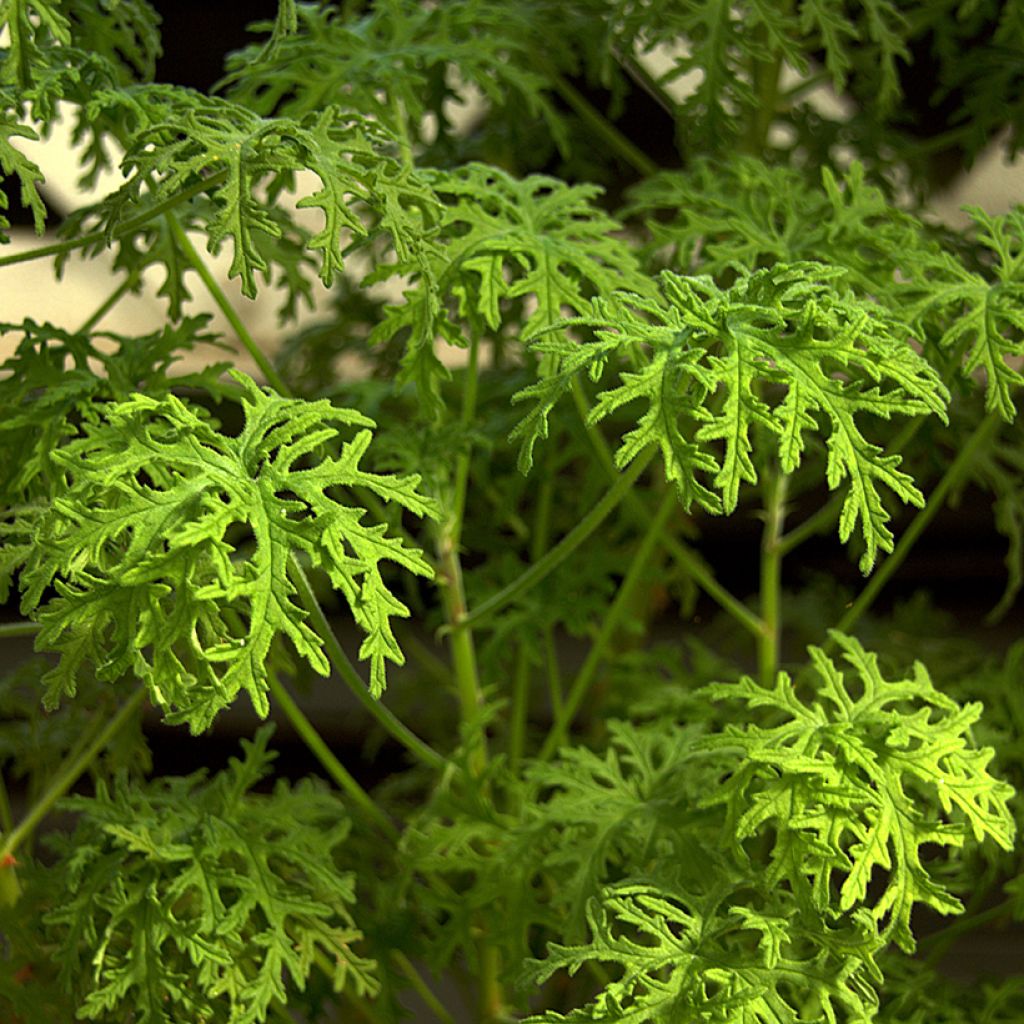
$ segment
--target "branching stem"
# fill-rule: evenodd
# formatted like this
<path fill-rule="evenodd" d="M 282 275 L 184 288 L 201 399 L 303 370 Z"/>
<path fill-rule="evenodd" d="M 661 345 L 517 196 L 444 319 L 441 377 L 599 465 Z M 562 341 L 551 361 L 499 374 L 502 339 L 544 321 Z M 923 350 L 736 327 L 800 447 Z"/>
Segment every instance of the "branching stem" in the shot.
<path fill-rule="evenodd" d="M 138 710 L 145 695 L 145 688 L 139 687 L 125 702 L 113 717 L 108 718 L 101 714 L 95 716 L 93 737 L 79 754 L 65 762 L 48 787 L 17 826 L 7 834 L 0 848 L 0 865 L 10 858 L 51 810 L 58 800 L 62 798 L 105 748 L 117 733 Z"/>

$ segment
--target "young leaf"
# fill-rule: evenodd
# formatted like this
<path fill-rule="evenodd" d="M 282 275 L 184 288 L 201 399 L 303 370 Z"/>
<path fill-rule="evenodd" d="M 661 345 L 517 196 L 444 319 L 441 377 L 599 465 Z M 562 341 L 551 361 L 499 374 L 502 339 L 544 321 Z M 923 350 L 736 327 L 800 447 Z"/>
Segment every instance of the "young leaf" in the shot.
<path fill-rule="evenodd" d="M 23 573 L 23 610 L 43 623 L 37 646 L 61 653 L 61 662 L 46 676 L 46 702 L 52 706 L 63 694 L 74 695 L 78 673 L 88 660 L 107 681 L 131 670 L 148 685 L 152 697 L 173 723 L 185 721 L 198 733 L 244 688 L 261 716 L 267 713 L 266 659 L 273 639 L 283 633 L 316 672 L 328 673 L 322 638 L 307 625 L 287 573 L 293 553 L 302 552 L 327 573 L 366 635 L 359 654 L 370 661 L 370 690 L 378 696 L 385 687 L 385 660 L 404 661 L 391 629 L 391 618 L 408 614 L 381 576 L 381 561 L 391 561 L 418 575 L 432 572 L 420 552 L 387 535 L 385 525 L 363 525 L 364 510 L 331 497 L 332 488 L 361 487 L 418 515 L 435 515 L 432 502 L 417 491 L 418 478 L 374 474 L 359 467 L 371 439 L 372 421 L 353 410 L 273 396 L 239 373 L 231 374 L 243 390 L 244 427 L 237 437 L 225 436 L 173 395 L 158 399 L 140 394 L 104 407 L 79 437 L 52 455 L 67 477 L 67 487 L 42 515 L 35 532 L 37 548 Z M 359 428 L 336 456 L 313 456 L 350 426 Z M 251 532 L 256 546 L 248 559 L 233 558 L 239 527 Z M 44 589 L 52 584 L 58 595 L 39 608 Z"/>
<path fill-rule="evenodd" d="M 779 724 L 728 726 L 723 735 L 705 739 L 705 747 L 740 752 L 742 759 L 709 803 L 727 802 L 739 844 L 771 827 L 775 840 L 769 877 L 773 885 L 785 880 L 797 891 L 807 891 L 820 912 L 835 916 L 869 906 L 880 945 L 892 940 L 909 953 L 916 947 L 910 924 L 914 903 L 924 903 L 945 914 L 962 912 L 962 905 L 936 877 L 935 867 L 922 857 L 922 846 L 957 849 L 969 839 L 991 839 L 1007 851 L 1013 848 L 1015 825 L 1007 803 L 1014 789 L 987 773 L 993 750 L 974 748 L 969 731 L 983 711 L 979 702 L 961 706 L 935 689 L 923 664 L 915 663 L 913 676 L 891 682 L 881 676 L 876 655 L 867 652 L 856 639 L 832 630 L 830 635 L 853 672 L 851 681 L 819 647 L 808 648 L 818 678 L 811 701 L 801 697 L 789 676 L 781 671 L 770 689 L 745 676 L 734 684 L 713 683 L 701 692 L 714 699 L 742 699 L 750 710 L 766 709 Z M 873 879 L 881 888 L 868 890 Z"/>

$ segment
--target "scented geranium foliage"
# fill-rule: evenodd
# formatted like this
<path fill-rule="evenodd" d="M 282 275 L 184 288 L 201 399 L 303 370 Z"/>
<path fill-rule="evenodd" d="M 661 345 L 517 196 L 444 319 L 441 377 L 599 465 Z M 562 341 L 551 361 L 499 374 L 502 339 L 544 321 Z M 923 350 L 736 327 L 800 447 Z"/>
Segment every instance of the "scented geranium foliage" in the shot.
<path fill-rule="evenodd" d="M 606 1024 L 1010 1024 L 1021 1019 L 1024 982 L 1012 955 L 972 974 L 964 945 L 999 942 L 1024 922 L 1022 646 L 1017 640 L 1023 572 L 1024 209 L 976 205 L 955 228 L 932 202 L 993 141 L 1013 153 L 1024 136 L 1024 24 L 1017 0 L 449 0 L 281 0 L 205 92 L 164 81 L 159 0 L 0 0 L 0 677 L 0 1022 L 15 1024 L 251 1024 L 595 1022 Z M 78 147 L 79 192 L 51 188 L 47 153 L 64 124 Z M 84 259 L 110 287 L 72 317 L 57 300 Z M 52 261 L 56 284 L 30 291 L 16 275 Z M 249 329 L 252 302 L 277 314 L 273 333 Z"/>

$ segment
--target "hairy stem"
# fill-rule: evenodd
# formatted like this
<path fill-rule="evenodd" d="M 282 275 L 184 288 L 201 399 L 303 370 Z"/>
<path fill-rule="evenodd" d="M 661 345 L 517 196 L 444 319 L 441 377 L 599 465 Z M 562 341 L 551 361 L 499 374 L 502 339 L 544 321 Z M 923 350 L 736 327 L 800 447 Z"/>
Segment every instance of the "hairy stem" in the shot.
<path fill-rule="evenodd" d="M 397 828 L 332 752 L 324 740 L 277 677 L 272 673 L 269 677 L 269 688 L 275 700 L 307 747 L 363 816 L 374 824 L 391 840 L 397 840 L 400 834 Z"/>
<path fill-rule="evenodd" d="M 241 343 L 257 365 L 267 381 L 279 394 L 286 396 L 290 394 L 288 387 L 251 335 L 205 262 L 197 251 L 176 217 L 168 213 L 166 220 L 175 239 L 192 268 L 198 273 L 211 297 L 224 315 Z"/>
<path fill-rule="evenodd" d="M 785 474 L 777 473 L 766 485 L 766 496 L 760 560 L 761 617 L 765 628 L 758 641 L 758 663 L 760 677 L 763 685 L 771 686 L 778 670 L 781 633 L 781 571 L 783 556 L 780 544 L 785 516 L 785 506 L 788 478 Z"/>
<path fill-rule="evenodd" d="M 35 635 L 42 627 L 41 623 L 31 621 L 0 623 L 0 638 L 5 638 L 26 637 Z"/>
<path fill-rule="evenodd" d="M 228 170 L 223 170 L 207 177 L 186 189 L 157 203 L 139 215 L 127 220 L 108 236 L 106 230 L 97 230 L 77 238 L 0 257 L 0 267 L 6 266 L 70 252 L 96 243 L 107 242 L 133 233 L 167 211 L 199 194 L 223 183 L 228 178 Z"/>
<path fill-rule="evenodd" d="M 585 696 L 595 679 L 609 643 L 627 610 L 634 591 L 641 579 L 671 512 L 679 507 L 675 495 L 670 489 L 664 496 L 635 554 L 584 662 L 570 688 L 561 710 L 557 715 L 538 756 L 540 760 L 549 760 L 566 736 L 569 727 Z"/>
<path fill-rule="evenodd" d="M 441 1024 L 455 1024 L 454 1018 L 446 1009 L 435 994 L 428 986 L 415 967 L 405 954 L 397 950 L 391 950 L 391 957 L 398 968 L 409 981 L 413 988 Z"/>
<path fill-rule="evenodd" d="M 566 79 L 552 69 L 548 69 L 551 80 L 557 93 L 576 114 L 580 117 L 599 139 L 642 176 L 649 177 L 659 170 L 658 164 L 628 138 L 607 118 L 603 115 Z"/>
<path fill-rule="evenodd" d="M 327 619 L 297 558 L 292 553 L 289 566 L 289 577 L 296 586 L 301 601 L 324 644 L 331 665 L 361 705 L 382 727 L 391 736 L 401 744 L 419 761 L 434 769 L 443 769 L 447 764 L 446 759 L 417 736 L 394 715 L 386 706 L 374 699 L 368 691 L 365 683 L 346 655 Z"/>

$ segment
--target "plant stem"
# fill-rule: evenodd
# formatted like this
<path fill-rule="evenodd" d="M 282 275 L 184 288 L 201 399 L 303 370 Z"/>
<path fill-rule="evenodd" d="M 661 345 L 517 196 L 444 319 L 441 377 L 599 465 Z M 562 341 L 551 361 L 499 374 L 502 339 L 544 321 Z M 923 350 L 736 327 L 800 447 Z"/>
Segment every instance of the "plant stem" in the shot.
<path fill-rule="evenodd" d="M 423 1001 L 442 1024 L 455 1024 L 454 1018 L 446 1009 L 424 980 L 415 967 L 404 954 L 397 950 L 391 950 L 392 959 L 412 985 L 414 989 Z"/>
<path fill-rule="evenodd" d="M 42 627 L 41 623 L 30 621 L 14 622 L 0 624 L 0 639 L 5 638 L 26 637 L 31 636 L 38 632 Z"/>
<path fill-rule="evenodd" d="M 139 708 L 145 695 L 145 688 L 139 687 L 111 719 L 97 715 L 101 726 L 86 747 L 75 758 L 65 763 L 42 795 L 15 828 L 7 834 L 0 849 L 0 864 L 13 855 L 20 845 L 31 835 L 35 828 L 57 802 L 89 767 L 120 729 Z"/>
<path fill-rule="evenodd" d="M 567 104 L 608 147 L 616 153 L 642 176 L 648 177 L 660 170 L 659 166 L 592 105 L 571 83 L 553 69 L 549 68 L 548 73 L 556 91 Z"/>
<path fill-rule="evenodd" d="M 538 756 L 541 761 L 549 759 L 566 736 L 568 728 L 584 697 L 594 681 L 609 642 L 617 629 L 634 591 L 640 581 L 671 512 L 679 507 L 674 492 L 670 489 L 664 496 L 639 546 L 583 664 L 571 686 L 560 713 L 556 715 L 552 726 Z"/>
<path fill-rule="evenodd" d="M 272 695 L 307 747 L 319 761 L 326 771 L 364 816 L 371 821 L 391 840 L 397 840 L 400 835 L 399 831 L 363 788 L 341 763 L 280 681 L 272 673 L 267 680 Z"/>
<path fill-rule="evenodd" d="M 960 918 L 936 933 L 923 939 L 921 943 L 922 950 L 931 947 L 924 959 L 925 964 L 933 966 L 945 955 L 951 945 L 958 937 L 986 924 L 993 922 L 1007 915 L 1013 910 L 1015 900 L 1011 898 L 987 910 Z"/>
<path fill-rule="evenodd" d="M 654 452 L 650 451 L 637 458 L 625 472 L 618 475 L 613 486 L 606 494 L 563 539 L 514 581 L 453 624 L 453 629 L 462 630 L 487 620 L 521 594 L 542 580 L 561 564 L 586 540 L 629 493 L 634 484 L 653 458 Z"/>
<path fill-rule="evenodd" d="M 509 764 L 515 766 L 522 757 L 525 749 L 526 724 L 528 719 L 531 638 L 527 636 L 520 637 L 514 680 L 512 709 L 509 733 Z M 553 444 L 547 447 L 545 471 L 537 501 L 534 524 L 529 551 L 530 562 L 535 565 L 549 548 L 551 511 L 553 500 L 557 450 Z M 544 638 L 549 651 L 553 644 L 551 628 L 545 623 Z M 552 684 L 552 707 L 557 692 L 549 658 L 549 679 Z"/>
<path fill-rule="evenodd" d="M 764 630 L 763 621 L 717 581 L 711 571 L 704 566 L 697 555 L 690 551 L 674 536 L 667 534 L 662 540 L 666 551 L 706 594 L 755 637 L 760 637 Z M 614 481 L 618 475 L 611 452 L 603 436 L 588 420 L 589 409 L 578 378 L 573 383 L 573 396 L 579 414 L 592 445 L 607 474 Z M 650 512 L 636 496 L 631 493 L 625 496 L 624 509 L 632 515 L 635 523 L 644 525 Z"/>
<path fill-rule="evenodd" d="M 460 420 L 466 438 L 465 447 L 456 457 L 451 506 L 439 530 L 438 549 L 442 600 L 447 621 L 450 626 L 466 622 L 467 609 L 460 552 L 472 451 L 466 434 L 475 417 L 478 385 L 479 336 L 474 332 L 471 336 Z M 487 740 L 478 718 L 484 703 L 479 680 L 475 647 L 471 628 L 451 629 L 449 637 L 461 722 L 464 728 L 477 722 L 476 734 L 470 739 L 469 766 L 474 775 L 481 775 L 488 762 Z"/>
<path fill-rule="evenodd" d="M 225 316 L 241 343 L 257 365 L 267 381 L 280 395 L 287 396 L 291 391 L 252 337 L 224 292 L 197 251 L 176 217 L 168 213 L 166 220 L 173 236 L 193 269 L 197 272 L 215 303 Z"/>
<path fill-rule="evenodd" d="M 1002 421 L 997 413 L 991 412 L 985 417 L 959 452 L 929 496 L 924 507 L 920 509 L 895 546 L 893 551 L 873 575 L 836 627 L 839 632 L 848 632 L 871 606 L 883 588 L 902 563 L 920 536 L 942 507 L 949 493 L 969 466 L 979 450 L 999 427 Z"/>
<path fill-rule="evenodd" d="M 785 516 L 785 506 L 788 478 L 784 473 L 777 473 L 766 485 L 766 497 L 761 547 L 760 568 L 761 616 L 765 628 L 758 641 L 758 658 L 759 672 L 762 684 L 770 687 L 778 670 L 781 633 L 781 571 L 783 556 L 780 543 Z"/>
<path fill-rule="evenodd" d="M 371 696 L 363 680 L 344 652 L 325 615 L 297 558 L 292 553 L 289 566 L 289 577 L 296 586 L 301 601 L 323 641 L 329 659 L 334 669 L 362 706 L 392 737 L 405 747 L 418 760 L 432 768 L 440 770 L 447 766 L 447 760 L 412 732 L 385 706 Z"/>
<path fill-rule="evenodd" d="M 99 242 L 107 242 L 132 233 L 147 225 L 153 219 L 192 197 L 219 185 L 228 178 L 228 170 L 223 170 L 209 176 L 186 189 L 157 203 L 142 213 L 126 221 L 108 236 L 107 230 L 98 230 L 71 240 L 47 245 L 0 257 L 0 267 L 6 266 L 65 253 Z"/>
<path fill-rule="evenodd" d="M 130 280 L 124 279 L 84 323 L 74 332 L 79 335 L 85 335 L 92 331 L 95 327 L 120 300 L 126 292 L 130 290 L 131 284 Z"/>

